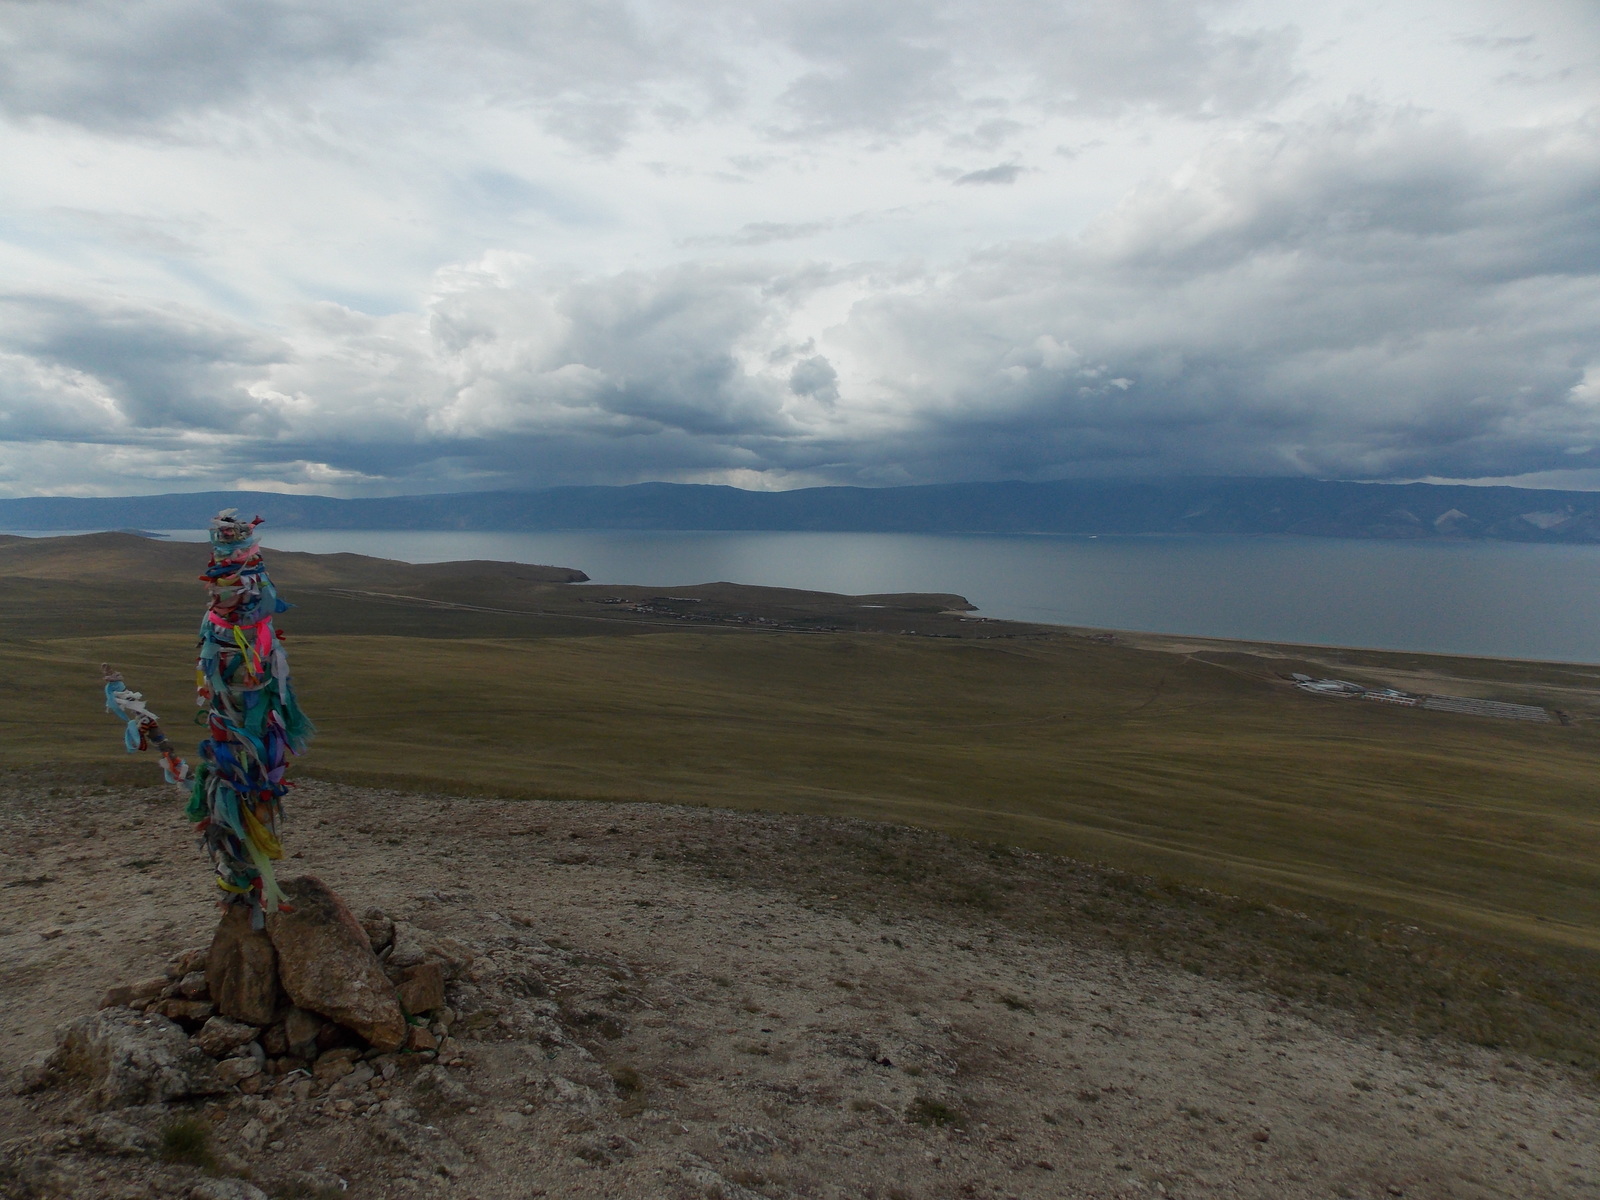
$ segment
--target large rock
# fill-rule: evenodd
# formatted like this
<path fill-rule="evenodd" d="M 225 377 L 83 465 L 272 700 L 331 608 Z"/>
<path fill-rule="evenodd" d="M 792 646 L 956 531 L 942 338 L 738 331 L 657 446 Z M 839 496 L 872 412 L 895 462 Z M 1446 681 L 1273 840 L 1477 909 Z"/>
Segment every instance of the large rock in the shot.
<path fill-rule="evenodd" d="M 384 974 L 363 927 L 340 898 L 317 877 L 305 876 L 281 882 L 295 911 L 274 913 L 267 919 L 267 931 L 278 954 L 278 972 L 284 989 L 297 1007 L 319 1013 L 354 1032 L 382 1051 L 398 1049 L 405 1039 L 406 1022 L 392 984 Z"/>
<path fill-rule="evenodd" d="M 90 1103 L 102 1109 L 161 1103 L 188 1096 L 215 1094 L 224 1088 L 210 1059 L 192 1043 L 180 1027 L 163 1017 L 122 1008 L 110 1008 L 79 1018 L 62 1027 L 57 1034 L 57 1047 L 51 1064 L 56 1073 L 88 1082 Z"/>
<path fill-rule="evenodd" d="M 277 954 L 266 931 L 251 929 L 249 909 L 242 905 L 230 905 L 217 927 L 211 945 L 205 956 L 205 978 L 211 1001 L 221 1014 L 255 1025 L 271 1024 L 280 1006 Z"/>

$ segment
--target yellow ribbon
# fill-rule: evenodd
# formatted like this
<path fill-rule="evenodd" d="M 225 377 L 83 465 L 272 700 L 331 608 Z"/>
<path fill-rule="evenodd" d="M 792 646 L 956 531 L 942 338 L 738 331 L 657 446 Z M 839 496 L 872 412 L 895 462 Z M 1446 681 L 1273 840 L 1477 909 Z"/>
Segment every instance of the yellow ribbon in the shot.
<path fill-rule="evenodd" d="M 248 805 L 241 805 L 241 813 L 250 843 L 270 859 L 276 860 L 284 857 L 280 840 L 255 814 Z"/>

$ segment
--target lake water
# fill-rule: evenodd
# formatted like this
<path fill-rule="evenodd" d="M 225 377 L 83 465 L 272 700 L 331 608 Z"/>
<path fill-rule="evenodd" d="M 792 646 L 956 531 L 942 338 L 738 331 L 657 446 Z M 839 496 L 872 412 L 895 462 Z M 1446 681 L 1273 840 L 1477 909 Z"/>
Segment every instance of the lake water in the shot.
<path fill-rule="evenodd" d="M 853 594 L 921 591 L 963 594 L 987 617 L 1215 637 L 1600 663 L 1600 547 L 1535 545 L 1488 541 L 1423 543 L 1289 537 L 1085 537 L 863 533 L 588 531 L 536 533 L 267 531 L 266 547 L 318 552 L 349 551 L 416 562 L 482 558 L 581 568 L 597 582 L 671 587 L 720 580 Z M 166 531 L 175 538 L 202 540 L 200 531 Z"/>

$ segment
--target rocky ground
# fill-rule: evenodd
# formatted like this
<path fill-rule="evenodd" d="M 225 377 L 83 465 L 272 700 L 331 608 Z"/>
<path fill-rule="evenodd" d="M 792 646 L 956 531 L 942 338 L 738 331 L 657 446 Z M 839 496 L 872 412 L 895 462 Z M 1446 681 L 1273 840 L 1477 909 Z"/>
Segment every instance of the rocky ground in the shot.
<path fill-rule="evenodd" d="M 845 823 L 658 806 L 488 801 L 307 784 L 293 798 L 288 869 L 315 872 L 361 913 L 376 908 L 396 923 L 390 944 L 443 967 L 446 1003 L 398 1053 L 329 1044 L 293 1054 L 263 1051 L 204 1094 L 153 1104 L 101 1094 L 66 1076 L 30 1092 L 28 1064 L 53 1047 L 56 1027 L 94 1014 L 108 988 L 163 974 L 181 986 L 216 923 L 205 872 L 170 791 L 136 792 L 30 778 L 0 786 L 0 1129 L 0 1195 L 237 1200 L 279 1197 L 830 1197 L 893 1200 L 974 1197 L 1573 1197 L 1600 1194 L 1600 1101 L 1579 1072 L 1487 1049 L 1364 1031 L 1345 1018 L 1209 979 L 1090 939 L 999 919 L 977 904 L 914 904 L 834 878 L 819 833 Z M 186 1031 L 203 1029 L 202 1010 L 171 1009 Z M 155 1020 L 121 1007 L 116 1020 Z"/>

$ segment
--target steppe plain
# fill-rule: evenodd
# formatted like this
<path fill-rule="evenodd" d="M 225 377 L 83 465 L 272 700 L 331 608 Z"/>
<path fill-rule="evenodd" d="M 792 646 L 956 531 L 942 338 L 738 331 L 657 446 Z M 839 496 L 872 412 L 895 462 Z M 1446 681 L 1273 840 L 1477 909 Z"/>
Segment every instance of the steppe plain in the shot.
<path fill-rule="evenodd" d="M 1600 1190 L 1595 1068 L 1600 1064 L 1600 828 L 1593 788 L 1600 668 L 1123 636 L 980 621 L 955 596 L 835 597 L 718 585 L 672 592 L 593 587 L 558 569 L 277 554 L 271 566 L 296 609 L 282 620 L 305 704 L 322 725 L 287 822 L 292 862 L 434 939 L 452 956 L 464 1054 L 448 1088 L 413 1097 L 442 1140 L 429 1150 L 384 1141 L 379 1118 L 244 1096 L 205 1105 L 222 1165 L 286 1196 L 337 1175 L 355 1195 L 1005 1196 L 1580 1196 Z M 187 742 L 186 662 L 199 603 L 194 548 L 116 534 L 0 542 L 0 813 L 3 820 L 0 1069 L 12 1078 L 59 1021 L 93 1008 L 101 991 L 203 941 L 214 914 L 174 796 L 151 785 L 154 764 L 125 758 L 97 701 L 98 662 L 118 664 Z M 1560 708 L 1569 723 L 1532 726 L 1304 696 L 1281 678 L 1292 670 Z M 184 1195 L 195 1167 L 80 1155 L 79 1195 Z M 0 1101 L 0 1121 L 25 1141 L 80 1118 L 66 1094 Z"/>

